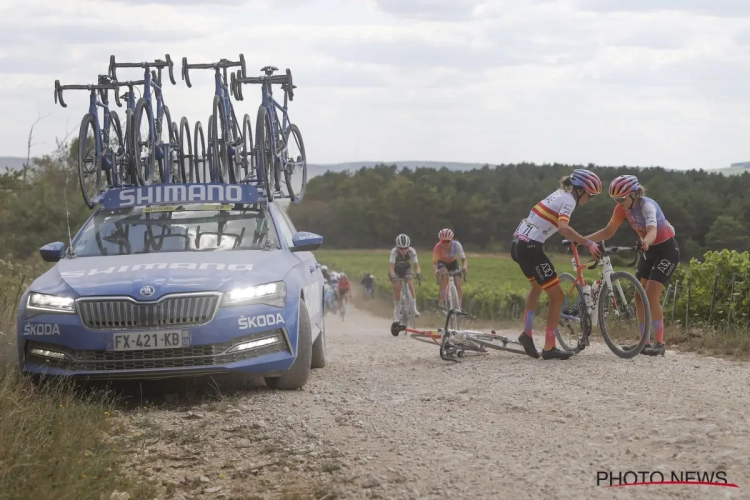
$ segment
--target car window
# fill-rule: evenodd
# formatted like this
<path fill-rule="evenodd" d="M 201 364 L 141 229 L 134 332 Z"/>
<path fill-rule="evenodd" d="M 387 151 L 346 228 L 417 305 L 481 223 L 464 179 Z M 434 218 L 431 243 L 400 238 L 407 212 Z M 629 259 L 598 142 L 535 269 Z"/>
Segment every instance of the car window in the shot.
<path fill-rule="evenodd" d="M 276 211 L 279 216 L 277 219 L 278 225 L 278 229 L 284 239 L 289 247 L 293 246 L 292 238 L 296 231 L 293 224 L 282 207 L 276 205 Z"/>
<path fill-rule="evenodd" d="M 158 206 L 135 207 L 126 209 L 100 210 L 82 230 L 75 243 L 75 252 L 78 257 L 148 253 L 198 251 L 261 250 L 279 247 L 274 226 L 266 209 L 252 206 L 212 205 Z"/>

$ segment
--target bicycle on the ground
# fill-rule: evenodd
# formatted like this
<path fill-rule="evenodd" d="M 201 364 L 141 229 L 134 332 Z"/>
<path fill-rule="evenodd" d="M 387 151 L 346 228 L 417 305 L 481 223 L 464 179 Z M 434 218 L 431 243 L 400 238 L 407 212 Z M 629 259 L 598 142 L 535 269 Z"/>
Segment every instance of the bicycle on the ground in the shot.
<path fill-rule="evenodd" d="M 460 311 L 461 307 L 458 296 L 457 288 L 455 284 L 454 276 L 458 275 L 462 275 L 464 282 L 468 281 L 464 267 L 453 271 L 448 271 L 442 267 L 438 270 L 438 286 L 440 286 L 440 275 L 448 275 L 449 279 L 447 289 L 445 309 L 449 312 L 454 309 Z M 461 322 L 458 314 L 450 315 L 449 313 L 448 318 L 453 318 L 449 326 L 454 330 L 458 330 Z"/>
<path fill-rule="evenodd" d="M 117 68 L 142 68 L 144 73 L 143 80 L 131 82 L 121 82 L 121 86 L 127 85 L 130 89 L 127 95 L 128 108 L 133 110 L 134 126 L 132 132 L 132 140 L 136 154 L 135 159 L 135 172 L 140 184 L 145 185 L 156 183 L 185 183 L 185 168 L 179 168 L 179 150 L 183 149 L 177 141 L 190 140 L 189 135 L 179 139 L 175 124 L 171 118 L 171 113 L 163 98 L 162 70 L 167 67 L 171 84 L 176 85 L 173 73 L 173 62 L 167 53 L 164 60 L 156 59 L 155 61 L 135 63 L 117 63 L 114 55 L 110 55 L 109 76 L 117 81 Z M 143 93 L 132 108 L 134 85 L 143 84 Z M 152 89 L 156 103 L 156 110 L 151 95 Z M 156 163 L 159 168 L 154 168 Z M 185 125 L 187 120 L 183 118 Z"/>
<path fill-rule="evenodd" d="M 398 277 L 397 279 L 401 282 L 401 290 L 399 302 L 399 314 L 397 323 L 413 330 L 416 326 L 416 317 L 413 305 L 413 299 L 410 288 L 408 285 L 409 278 L 402 278 Z M 394 324 L 391 329 L 391 335 L 398 336 L 400 332 L 400 328 L 394 328 Z M 422 281 L 420 276 L 418 279 L 419 286 L 421 286 Z"/>
<path fill-rule="evenodd" d="M 522 354 L 527 354 L 523 348 L 508 347 L 508 345 L 521 347 L 520 343 L 498 334 L 493 330 L 489 333 L 471 330 L 463 330 L 451 327 L 451 318 L 457 316 L 467 316 L 467 313 L 457 309 L 450 309 L 446 318 L 445 328 L 437 331 L 442 334 L 440 345 L 440 358 L 447 361 L 460 361 L 456 358 L 463 358 L 466 352 L 488 353 L 487 348 Z"/>
<path fill-rule="evenodd" d="M 208 120 L 208 139 L 206 143 L 200 122 L 196 123 L 194 141 L 195 145 L 194 166 L 193 170 L 195 182 L 239 183 L 252 172 L 252 131 L 249 114 L 244 115 L 241 130 L 230 97 L 230 87 L 227 76 L 228 68 L 239 67 L 238 74 L 244 76 L 246 72 L 244 54 L 239 54 L 239 61 L 220 60 L 214 63 L 203 63 L 189 64 L 185 56 L 182 60 L 182 78 L 188 87 L 192 87 L 189 75 L 189 69 L 214 69 L 215 88 L 212 107 L 212 114 Z M 232 82 L 236 76 L 232 73 Z M 206 155 L 206 145 L 209 151 Z"/>
<path fill-rule="evenodd" d="M 79 181 L 83 198 L 89 208 L 93 208 L 95 199 L 103 190 L 103 172 L 108 187 L 112 188 L 135 183 L 135 179 L 132 164 L 133 156 L 130 142 L 126 140 L 132 123 L 132 114 L 129 109 L 126 115 L 126 135 L 123 137 L 120 119 L 116 111 L 109 108 L 108 91 L 113 89 L 116 103 L 120 106 L 117 82 L 104 75 L 99 75 L 97 85 L 61 85 L 59 80 L 55 80 L 55 101 L 64 108 L 68 106 L 63 99 L 63 90 L 90 90 L 89 110 L 83 117 L 79 131 L 78 156 Z M 103 109 L 103 118 L 100 123 L 98 111 L 99 106 Z"/>
<path fill-rule="evenodd" d="M 259 107 L 256 123 L 256 158 L 258 174 L 270 179 L 267 195 L 270 201 L 276 193 L 281 194 L 280 176 L 283 174 L 289 198 L 295 203 L 299 203 L 304 196 L 307 182 L 307 167 L 304 143 L 298 127 L 290 122 L 288 111 L 288 102 L 294 99 L 294 86 L 291 70 L 287 68 L 285 75 L 274 75 L 278 68 L 271 66 L 264 66 L 260 71 L 264 72 L 264 76 L 256 77 L 247 77 L 243 74 L 233 78 L 233 92 L 237 100 L 244 100 L 242 84 L 261 84 L 262 101 Z M 280 84 L 284 93 L 283 106 L 273 98 L 272 84 Z M 282 120 L 279 120 L 278 111 L 282 112 Z"/>
<path fill-rule="evenodd" d="M 564 350 L 577 353 L 589 346 L 592 329 L 599 324 L 604 341 L 615 354 L 622 358 L 631 358 L 638 355 L 650 337 L 650 313 L 648 297 L 641 283 L 630 273 L 623 271 L 614 271 L 611 261 L 610 255 L 628 251 L 639 251 L 639 247 L 608 247 L 601 243 L 602 259 L 589 264 L 581 264 L 576 244 L 564 239 L 563 244 L 573 251 L 573 266 L 576 276 L 569 273 L 563 273 L 558 277 L 565 297 L 561 313 L 560 325 L 556 338 Z M 601 277 L 590 286 L 583 277 L 583 269 L 593 270 L 598 266 L 602 266 Z M 636 309 L 637 296 L 640 298 L 644 315 L 642 322 L 638 320 Z M 645 328 L 642 334 L 639 329 L 639 323 L 644 324 Z M 626 341 L 626 345 L 617 345 L 622 341 Z"/>

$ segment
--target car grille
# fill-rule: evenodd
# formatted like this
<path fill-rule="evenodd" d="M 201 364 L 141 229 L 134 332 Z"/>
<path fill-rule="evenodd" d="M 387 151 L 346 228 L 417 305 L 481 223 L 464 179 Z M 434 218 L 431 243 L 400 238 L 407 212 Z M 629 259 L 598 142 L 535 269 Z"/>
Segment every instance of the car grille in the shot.
<path fill-rule="evenodd" d="M 171 349 L 157 349 L 133 351 L 74 350 L 64 349 L 68 357 L 64 360 L 52 360 L 28 354 L 27 358 L 31 361 L 73 371 L 97 371 L 102 372 L 120 370 L 130 370 L 219 366 L 289 349 L 284 330 L 277 329 L 260 334 L 235 338 L 228 342 Z M 262 347 L 229 353 L 225 352 L 233 346 L 244 342 L 264 339 L 277 335 L 283 340 L 282 341 Z M 58 345 L 30 342 L 27 349 L 35 348 L 60 350 Z"/>
<path fill-rule="evenodd" d="M 86 298 L 77 300 L 77 307 L 80 320 L 85 327 L 96 330 L 119 329 L 132 329 L 152 327 L 187 326 L 195 326 L 207 323 L 212 319 L 218 307 L 221 293 L 208 293 L 169 295 L 155 302 L 140 302 L 127 297 L 107 298 Z"/>

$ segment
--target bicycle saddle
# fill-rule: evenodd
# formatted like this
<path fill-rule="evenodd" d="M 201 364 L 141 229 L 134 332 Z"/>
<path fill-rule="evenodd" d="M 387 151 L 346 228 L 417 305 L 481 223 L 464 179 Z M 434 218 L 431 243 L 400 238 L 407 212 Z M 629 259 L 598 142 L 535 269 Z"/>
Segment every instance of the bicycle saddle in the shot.
<path fill-rule="evenodd" d="M 270 76 L 276 71 L 278 71 L 278 68 L 274 66 L 266 66 L 260 69 L 266 74 L 266 76 Z"/>

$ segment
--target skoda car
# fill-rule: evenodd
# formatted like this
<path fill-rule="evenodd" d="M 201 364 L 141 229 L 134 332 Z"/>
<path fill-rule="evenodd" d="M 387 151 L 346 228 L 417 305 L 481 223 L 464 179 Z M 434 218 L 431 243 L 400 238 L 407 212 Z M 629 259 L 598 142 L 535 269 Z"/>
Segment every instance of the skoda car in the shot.
<path fill-rule="evenodd" d="M 18 353 L 21 370 L 26 373 L 68 376 L 79 378 L 157 378 L 228 372 L 242 372 L 263 375 L 269 388 L 296 389 L 306 384 L 311 369 L 325 366 L 325 336 L 323 318 L 323 276 L 311 251 L 322 245 L 322 236 L 296 231 L 282 206 L 262 201 L 249 185 L 238 197 L 219 193 L 216 201 L 205 195 L 191 198 L 189 191 L 164 192 L 169 186 L 137 187 L 138 193 L 113 193 L 82 227 L 69 246 L 57 241 L 40 249 L 43 259 L 57 264 L 34 282 L 22 297 L 18 314 Z"/>

